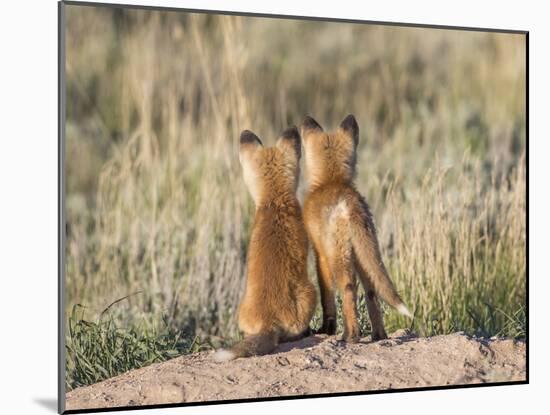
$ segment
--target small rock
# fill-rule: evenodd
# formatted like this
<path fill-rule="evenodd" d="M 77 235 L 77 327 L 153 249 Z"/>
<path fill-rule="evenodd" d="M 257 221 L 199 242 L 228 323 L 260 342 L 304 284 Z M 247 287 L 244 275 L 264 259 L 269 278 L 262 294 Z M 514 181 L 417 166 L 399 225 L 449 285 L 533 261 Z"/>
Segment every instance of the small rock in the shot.
<path fill-rule="evenodd" d="M 289 360 L 285 357 L 278 357 L 277 360 L 278 364 L 282 366 L 286 366 L 290 364 Z"/>

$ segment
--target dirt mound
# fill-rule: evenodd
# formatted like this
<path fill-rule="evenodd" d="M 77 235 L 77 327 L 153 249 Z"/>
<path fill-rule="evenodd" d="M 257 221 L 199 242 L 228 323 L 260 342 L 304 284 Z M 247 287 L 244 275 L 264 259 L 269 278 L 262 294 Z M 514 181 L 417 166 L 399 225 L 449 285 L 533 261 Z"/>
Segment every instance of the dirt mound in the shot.
<path fill-rule="evenodd" d="M 357 344 L 346 344 L 333 337 L 316 335 L 297 342 L 282 344 L 272 355 L 241 359 L 225 363 L 214 363 L 209 352 L 183 356 L 165 362 L 148 366 L 87 387 L 77 388 L 67 394 L 66 409 L 76 409 L 219 400 L 387 389 L 526 380 L 526 343 L 507 339 L 482 339 L 469 337 L 461 333 L 427 338 L 418 338 L 403 331 L 393 333 L 390 339 L 372 343 L 367 337 Z"/>

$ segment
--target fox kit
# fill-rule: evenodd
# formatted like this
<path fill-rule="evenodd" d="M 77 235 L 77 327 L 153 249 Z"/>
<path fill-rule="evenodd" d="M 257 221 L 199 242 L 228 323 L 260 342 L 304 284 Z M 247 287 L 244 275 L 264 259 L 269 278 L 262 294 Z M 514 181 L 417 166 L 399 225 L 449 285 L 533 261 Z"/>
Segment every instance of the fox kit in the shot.
<path fill-rule="evenodd" d="M 309 237 L 314 247 L 323 313 L 323 323 L 320 331 L 329 334 L 334 334 L 336 330 L 336 310 L 334 294 L 334 282 L 342 294 L 344 322 L 344 330 L 343 339 L 350 342 L 357 341 L 360 335 L 356 309 L 357 287 L 355 273 L 357 272 L 365 290 L 367 307 L 372 327 L 372 339 L 377 340 L 387 338 L 376 293 L 405 316 L 413 317 L 397 293 L 382 261 L 372 215 L 366 202 L 356 189 L 353 183 L 356 161 L 356 151 L 359 135 L 359 128 L 353 115 L 349 115 L 342 122 L 339 128 L 333 133 L 325 133 L 320 125 L 311 117 L 305 117 L 301 127 L 305 153 L 306 174 L 309 186 L 304 203 L 304 220 Z"/>
<path fill-rule="evenodd" d="M 308 277 L 307 270 L 308 239 L 302 219 L 301 209 L 296 196 L 301 148 L 300 136 L 297 127 L 286 129 L 273 148 L 264 148 L 259 138 L 247 129 L 241 133 L 239 156 L 243 171 L 244 180 L 256 205 L 255 216 L 248 249 L 246 289 L 240 305 L 238 319 L 239 327 L 245 336 L 244 340 L 228 350 L 220 350 L 213 356 L 216 361 L 227 361 L 235 358 L 266 354 L 272 351 L 279 342 L 297 339 L 309 332 L 309 325 L 316 303 L 315 287 Z"/>

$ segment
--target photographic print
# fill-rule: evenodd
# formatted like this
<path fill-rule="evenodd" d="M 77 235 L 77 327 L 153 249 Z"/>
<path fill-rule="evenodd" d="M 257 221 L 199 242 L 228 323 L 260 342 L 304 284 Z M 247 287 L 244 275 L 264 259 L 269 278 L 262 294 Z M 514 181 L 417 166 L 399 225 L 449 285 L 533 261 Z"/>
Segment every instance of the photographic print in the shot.
<path fill-rule="evenodd" d="M 60 258 L 60 411 L 70 412 L 397 391 L 527 382 L 527 32 L 426 26 L 70 2 L 60 2 Z"/>

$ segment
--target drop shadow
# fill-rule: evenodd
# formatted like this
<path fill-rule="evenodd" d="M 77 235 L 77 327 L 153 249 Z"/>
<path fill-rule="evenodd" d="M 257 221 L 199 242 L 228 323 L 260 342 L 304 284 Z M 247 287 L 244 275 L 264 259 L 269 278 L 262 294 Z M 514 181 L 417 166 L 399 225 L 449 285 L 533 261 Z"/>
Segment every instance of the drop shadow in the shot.
<path fill-rule="evenodd" d="M 58 410 L 57 403 L 58 405 L 57 399 L 49 398 L 34 398 L 34 402 L 43 407 L 51 411 L 52 412 L 57 413 L 57 408 Z"/>

